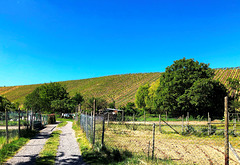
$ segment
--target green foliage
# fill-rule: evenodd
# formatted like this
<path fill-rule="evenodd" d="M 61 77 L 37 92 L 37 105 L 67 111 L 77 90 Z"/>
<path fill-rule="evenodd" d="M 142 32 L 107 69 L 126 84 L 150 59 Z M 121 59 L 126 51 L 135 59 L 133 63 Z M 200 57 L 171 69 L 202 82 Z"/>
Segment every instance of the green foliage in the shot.
<path fill-rule="evenodd" d="M 81 104 L 84 100 L 83 96 L 79 93 L 77 93 L 71 98 L 72 100 L 75 104 L 76 105 Z"/>
<path fill-rule="evenodd" d="M 24 103 L 25 107 L 29 109 L 31 108 L 37 111 L 53 112 L 51 105 L 51 102 L 57 100 L 61 100 L 68 99 L 69 97 L 69 95 L 65 87 L 59 83 L 48 83 L 50 84 L 45 84 L 38 87 L 31 93 L 28 95 L 27 95 Z M 55 104 L 56 103 L 52 104 L 55 105 Z"/>
<path fill-rule="evenodd" d="M 124 109 L 124 114 L 127 115 L 131 115 L 136 114 L 137 110 L 136 112 L 135 104 L 132 102 L 128 102 L 125 107 L 126 108 L 122 108 Z"/>
<path fill-rule="evenodd" d="M 173 62 L 175 63 L 168 67 L 167 67 L 165 72 L 162 75 L 160 79 L 160 83 L 159 87 L 156 91 L 155 107 L 166 110 L 172 114 L 180 115 L 186 112 L 193 112 L 190 114 L 205 115 L 207 111 L 210 111 L 212 115 L 219 115 L 219 109 L 223 110 L 222 109 L 223 102 L 222 99 L 226 93 L 226 88 L 218 82 L 212 80 L 214 75 L 214 70 L 210 69 L 208 64 L 200 63 L 191 59 L 186 59 L 184 58 Z"/>
<path fill-rule="evenodd" d="M 160 78 L 158 79 L 154 82 L 151 85 L 148 90 L 149 90 L 148 95 L 148 96 L 145 101 L 146 103 L 146 108 L 150 109 L 153 111 L 151 112 L 158 113 L 159 113 L 160 110 L 157 104 L 157 97 L 156 93 L 158 92 L 156 92 L 160 85 Z"/>
<path fill-rule="evenodd" d="M 17 110 L 18 108 L 19 103 L 13 103 L 8 100 L 5 96 L 1 96 L 0 94 L 0 112 L 4 112 L 6 107 L 7 110 Z"/>
<path fill-rule="evenodd" d="M 48 116 L 48 124 L 55 124 L 56 123 L 56 119 L 55 114 L 51 114 L 49 115 Z"/>
<path fill-rule="evenodd" d="M 135 104 L 137 108 L 145 108 L 146 106 L 146 101 L 149 91 L 148 92 L 149 88 L 149 84 L 144 84 L 146 85 L 143 85 L 139 87 L 135 96 Z"/>
<path fill-rule="evenodd" d="M 8 144 L 4 144 L 0 150 L 0 164 L 4 164 L 2 163 L 4 162 L 10 157 L 14 156 L 18 150 L 28 142 L 36 133 L 35 131 L 23 130 L 21 132 L 22 137 L 16 140 L 15 140 Z"/>
<path fill-rule="evenodd" d="M 107 108 L 107 104 L 108 105 L 106 100 L 102 98 L 98 98 L 93 97 L 86 99 L 83 105 L 83 109 L 90 110 L 90 111 L 93 110 L 94 102 L 95 99 L 96 101 L 96 111 L 98 110 Z"/>
<path fill-rule="evenodd" d="M 228 93 L 231 93 L 230 98 L 230 106 L 232 111 L 240 111 L 240 101 L 239 103 L 240 96 L 239 91 L 240 93 L 240 81 L 237 79 L 229 78 L 227 79 L 228 85 L 228 87 L 232 90 Z"/>

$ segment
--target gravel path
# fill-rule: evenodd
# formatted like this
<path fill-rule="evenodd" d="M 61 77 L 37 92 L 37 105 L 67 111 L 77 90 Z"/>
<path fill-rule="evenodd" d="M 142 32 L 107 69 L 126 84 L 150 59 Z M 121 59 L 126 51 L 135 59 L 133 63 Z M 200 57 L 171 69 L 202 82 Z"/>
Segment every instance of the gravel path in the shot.
<path fill-rule="evenodd" d="M 85 164 L 82 159 L 80 150 L 77 142 L 75 137 L 75 133 L 73 129 L 72 128 L 72 122 L 67 122 L 69 123 L 65 126 L 61 128 L 58 129 L 62 131 L 62 132 L 60 136 L 60 144 L 58 150 L 55 164 L 58 165 L 83 165 Z"/>
<path fill-rule="evenodd" d="M 58 124 L 50 124 L 52 125 L 47 125 L 47 127 L 45 129 L 41 130 L 39 134 L 29 141 L 17 154 L 6 163 L 8 165 L 31 165 L 35 164 L 35 162 L 36 158 L 42 149 L 46 142 L 49 136 L 52 132 L 56 126 Z"/>

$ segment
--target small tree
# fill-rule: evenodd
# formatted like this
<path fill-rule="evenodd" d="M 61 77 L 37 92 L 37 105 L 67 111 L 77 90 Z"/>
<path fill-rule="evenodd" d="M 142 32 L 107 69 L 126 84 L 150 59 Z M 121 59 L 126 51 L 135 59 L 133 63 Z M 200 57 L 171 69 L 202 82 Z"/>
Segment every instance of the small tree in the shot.
<path fill-rule="evenodd" d="M 149 84 L 144 84 L 146 85 L 143 85 L 139 87 L 136 94 L 135 95 L 135 104 L 137 108 L 145 108 L 146 106 L 146 100 L 148 96 L 149 90 L 148 92 L 149 88 Z"/>

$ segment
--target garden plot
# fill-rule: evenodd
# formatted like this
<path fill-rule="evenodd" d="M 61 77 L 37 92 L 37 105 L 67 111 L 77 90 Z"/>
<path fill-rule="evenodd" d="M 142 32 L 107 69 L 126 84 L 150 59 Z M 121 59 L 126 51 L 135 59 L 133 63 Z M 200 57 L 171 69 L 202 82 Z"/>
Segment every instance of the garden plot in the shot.
<path fill-rule="evenodd" d="M 171 133 L 169 134 L 161 134 L 156 130 L 155 143 L 155 148 L 154 153 L 155 157 L 162 159 L 170 159 L 174 160 L 178 164 L 205 164 L 203 165 L 212 164 L 224 164 L 224 138 L 220 136 L 202 137 L 192 136 L 194 135 L 185 136 Z M 141 129 L 134 130 L 134 127 L 121 125 L 114 125 L 107 128 L 105 132 L 105 144 L 108 146 L 115 147 L 119 149 L 128 150 L 134 153 L 141 154 L 149 155 L 151 158 L 152 150 L 152 132 L 151 127 L 141 127 Z M 239 138 L 235 137 L 231 137 L 230 140 L 238 154 L 240 154 Z M 230 152 L 230 164 L 238 164 L 238 163 L 234 155 Z"/>

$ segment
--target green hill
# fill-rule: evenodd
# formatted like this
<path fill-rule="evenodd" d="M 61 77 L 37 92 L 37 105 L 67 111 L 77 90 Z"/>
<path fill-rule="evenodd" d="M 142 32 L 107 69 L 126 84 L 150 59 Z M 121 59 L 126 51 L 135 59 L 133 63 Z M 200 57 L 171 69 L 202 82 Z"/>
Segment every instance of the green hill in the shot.
<path fill-rule="evenodd" d="M 158 72 L 154 73 L 145 73 L 131 74 L 117 75 L 94 78 L 78 80 L 66 81 L 60 82 L 60 83 L 65 85 L 71 97 L 77 92 L 79 92 L 86 97 L 94 96 L 95 97 L 100 97 L 104 98 L 111 103 L 113 97 L 116 102 L 117 107 L 122 104 L 125 104 L 130 101 L 134 101 L 134 97 L 137 90 L 139 86 L 148 83 L 150 84 L 155 81 L 160 77 L 161 73 Z M 38 84 L 36 85 L 13 86 L 11 87 L 0 87 L 0 95 L 4 95 L 11 101 L 16 102 L 23 103 L 26 95 L 30 93 L 37 87 L 42 84 Z M 214 79 L 221 81 L 222 83 L 226 85 L 227 81 L 226 81 L 228 77 L 236 78 L 240 80 L 240 69 L 236 68 L 231 69 L 215 69 L 215 75 Z"/>
<path fill-rule="evenodd" d="M 95 97 L 100 97 L 104 98 L 111 103 L 112 98 L 116 101 L 116 105 L 125 104 L 130 101 L 134 101 L 135 94 L 139 86 L 146 83 L 151 83 L 155 81 L 160 77 L 161 73 L 157 72 L 158 73 L 145 73 L 131 74 L 117 75 L 94 78 L 78 80 L 67 81 L 59 82 L 65 86 L 72 97 L 76 92 L 80 92 L 83 96 L 88 97 L 94 96 Z M 11 101 L 16 102 L 23 103 L 26 95 L 30 93 L 37 87 L 42 84 L 38 84 L 36 85 L 13 86 L 11 87 L 0 87 L 0 95 L 4 95 Z"/>

